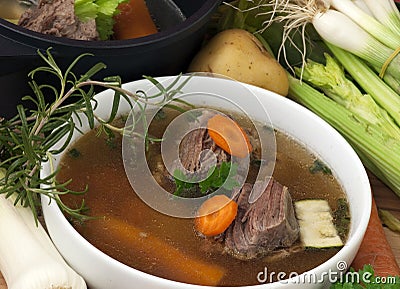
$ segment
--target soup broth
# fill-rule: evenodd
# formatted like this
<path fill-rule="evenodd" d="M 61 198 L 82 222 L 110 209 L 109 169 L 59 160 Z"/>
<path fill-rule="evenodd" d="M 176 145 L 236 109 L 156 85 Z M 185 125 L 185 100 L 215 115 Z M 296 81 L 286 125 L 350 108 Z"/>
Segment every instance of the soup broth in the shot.
<path fill-rule="evenodd" d="M 8 20 L 16 24 L 17 24 L 18 20 L 24 11 L 30 7 L 28 5 L 24 5 L 23 3 L 16 0 L 0 0 L 0 18 L 2 18 L 6 20 Z M 29 3 L 29 1 L 26 2 Z"/>
<path fill-rule="evenodd" d="M 70 188 L 74 190 L 84 190 L 87 185 L 88 190 L 84 197 L 91 216 L 102 216 L 98 218 L 81 223 L 72 222 L 74 226 L 80 234 L 96 247 L 110 256 L 129 266 L 150 274 L 172 280 L 203 285 L 230 286 L 244 286 L 276 281 L 276 274 L 283 271 L 287 276 L 292 272 L 299 274 L 319 265 L 338 252 L 339 248 L 319 249 L 300 249 L 300 240 L 292 247 L 261 258 L 248 261 L 239 260 L 223 252 L 223 245 L 219 242 L 199 236 L 194 230 L 193 219 L 174 218 L 155 211 L 144 203 L 133 190 L 125 174 L 121 149 L 121 138 L 117 136 L 111 143 L 103 137 L 97 137 L 95 131 L 91 131 L 79 139 L 60 164 L 61 168 L 58 178 L 60 182 L 72 179 Z M 276 132 L 277 158 L 273 176 L 279 182 L 288 187 L 293 201 L 311 198 L 326 199 L 334 211 L 339 199 L 345 198 L 345 194 L 337 180 L 332 175 L 310 172 L 310 168 L 318 158 L 292 138 L 281 132 Z M 164 119 L 154 123 L 152 134 L 162 136 L 163 129 L 171 119 Z M 69 206 L 79 206 L 83 197 L 65 195 L 62 200 Z M 159 145 L 152 145 L 150 149 L 150 155 L 159 153 Z M 151 157 L 150 168 L 157 165 L 157 157 Z M 199 277 L 195 270 L 204 270 L 206 277 Z M 268 271 L 276 273 L 269 275 L 259 273 Z"/>

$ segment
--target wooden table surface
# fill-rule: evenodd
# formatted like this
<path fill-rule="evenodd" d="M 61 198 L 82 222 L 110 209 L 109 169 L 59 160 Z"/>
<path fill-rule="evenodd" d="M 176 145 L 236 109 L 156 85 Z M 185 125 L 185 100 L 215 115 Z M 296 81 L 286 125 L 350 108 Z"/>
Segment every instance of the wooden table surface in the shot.
<path fill-rule="evenodd" d="M 400 218 L 400 198 L 398 197 L 388 188 L 381 182 L 373 176 L 370 176 L 371 185 L 375 196 L 376 202 L 379 208 L 388 210 L 392 212 L 397 218 Z M 384 228 L 387 237 L 399 264 L 400 264 L 400 233 L 395 233 L 386 228 Z M 0 274 L 0 289 L 7 289 L 6 283 Z"/>

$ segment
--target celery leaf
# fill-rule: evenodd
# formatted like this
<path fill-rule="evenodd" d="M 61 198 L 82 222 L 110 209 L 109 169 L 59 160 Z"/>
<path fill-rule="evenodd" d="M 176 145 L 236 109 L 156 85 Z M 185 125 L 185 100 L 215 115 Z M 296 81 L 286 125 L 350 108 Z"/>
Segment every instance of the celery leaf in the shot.
<path fill-rule="evenodd" d="M 98 11 L 98 5 L 92 0 L 75 0 L 74 8 L 75 10 L 75 14 L 81 21 L 85 22 L 91 19 L 95 19 L 97 17 Z"/>
<path fill-rule="evenodd" d="M 101 40 L 108 40 L 113 33 L 113 27 L 115 22 L 113 18 L 116 15 L 120 12 L 117 8 L 120 3 L 127 2 L 127 0 L 97 0 L 96 3 L 99 7 L 99 11 L 98 16 L 96 19 L 96 24 L 98 33 Z"/>
<path fill-rule="evenodd" d="M 84 22 L 92 19 L 96 19 L 96 25 L 97 31 L 101 40 L 108 40 L 113 33 L 114 20 L 114 16 L 120 12 L 118 9 L 119 4 L 123 3 L 129 0 L 75 0 L 75 14 L 80 20 Z"/>

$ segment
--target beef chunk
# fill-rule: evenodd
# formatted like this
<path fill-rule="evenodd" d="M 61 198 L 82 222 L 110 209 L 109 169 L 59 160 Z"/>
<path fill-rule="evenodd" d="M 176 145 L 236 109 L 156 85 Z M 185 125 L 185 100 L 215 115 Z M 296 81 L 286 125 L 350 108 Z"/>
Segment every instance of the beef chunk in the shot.
<path fill-rule="evenodd" d="M 238 205 L 238 213 L 235 220 L 227 230 L 225 236 L 225 246 L 227 251 L 231 254 L 240 259 L 251 259 L 263 256 L 271 252 L 276 249 L 288 247 L 295 243 L 299 236 L 299 227 L 295 215 L 291 197 L 287 188 L 271 178 L 265 190 L 257 200 L 253 203 L 249 203 L 248 199 L 253 188 L 251 184 L 246 183 L 236 197 Z M 256 183 L 254 187 L 255 191 L 261 187 L 261 183 Z"/>
<path fill-rule="evenodd" d="M 29 9 L 21 15 L 18 25 L 34 31 L 55 36 L 81 40 L 98 40 L 99 36 L 96 28 L 96 24 L 94 19 L 84 22 L 80 21 L 75 15 L 74 10 L 74 0 L 40 0 L 37 6 Z"/>
<path fill-rule="evenodd" d="M 180 143 L 179 154 L 180 161 L 183 167 L 190 173 L 197 173 L 199 178 L 205 177 L 210 168 L 213 166 L 213 161 L 215 156 L 216 160 L 215 165 L 219 165 L 223 162 L 230 162 L 231 156 L 218 146 L 216 144 L 209 135 L 206 128 L 197 128 L 191 129 L 190 127 L 189 133 L 185 135 Z M 201 122 L 211 117 L 204 113 L 199 118 Z M 201 169 L 202 174 L 198 174 Z"/>
<path fill-rule="evenodd" d="M 217 160 L 217 165 L 225 161 L 229 161 L 230 157 L 227 153 L 217 146 L 208 134 L 207 129 L 203 128 L 199 128 L 188 133 L 183 139 L 180 145 L 179 154 L 180 159 L 182 164 L 185 169 L 191 172 L 195 172 L 200 170 L 201 166 L 207 168 L 211 167 L 212 155 L 213 153 Z"/>

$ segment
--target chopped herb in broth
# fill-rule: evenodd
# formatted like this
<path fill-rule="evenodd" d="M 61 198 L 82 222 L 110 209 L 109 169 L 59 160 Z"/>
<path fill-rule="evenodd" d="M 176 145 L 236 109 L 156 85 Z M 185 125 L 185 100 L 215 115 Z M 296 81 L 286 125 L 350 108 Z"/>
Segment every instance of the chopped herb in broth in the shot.
<path fill-rule="evenodd" d="M 341 198 L 337 200 L 337 208 L 334 213 L 334 221 L 337 231 L 339 235 L 342 239 L 346 239 L 347 234 L 348 236 L 350 221 L 350 214 L 348 202 L 343 198 Z"/>
<path fill-rule="evenodd" d="M 68 151 L 68 155 L 73 158 L 77 158 L 80 157 L 81 154 L 79 150 L 75 148 L 72 148 L 72 149 Z"/>
<path fill-rule="evenodd" d="M 321 173 L 326 174 L 331 175 L 332 173 L 331 169 L 323 162 L 321 160 L 317 159 L 318 160 L 315 160 L 313 164 L 310 168 L 310 172 L 314 174 L 319 172 L 323 172 Z"/>
<path fill-rule="evenodd" d="M 298 239 L 290 248 L 278 249 L 273 253 L 250 261 L 242 260 L 226 253 L 223 243 L 212 238 L 204 238 L 195 232 L 193 219 L 176 218 L 157 212 L 143 202 L 133 190 L 126 176 L 122 159 L 121 136 L 114 136 L 115 147 L 111 148 L 106 141 L 107 137 L 97 137 L 95 131 L 91 131 L 78 140 L 73 147 L 82 154 L 78 158 L 66 154 L 60 165 L 58 180 L 62 182 L 72 179 L 70 186 L 74 190 L 84 190 L 88 185 L 88 190 L 84 197 L 91 216 L 103 216 L 87 221 L 83 224 L 73 224 L 79 233 L 97 248 L 121 262 L 144 272 L 169 279 L 189 283 L 217 286 L 243 286 L 275 281 L 276 279 L 259 280 L 260 272 L 269 272 L 302 273 L 324 262 L 338 252 L 341 248 L 336 248 L 305 250 Z M 316 156 L 292 138 L 279 131 L 276 133 L 277 157 L 273 178 L 288 188 L 293 201 L 316 198 L 327 200 L 332 210 L 341 209 L 346 202 L 344 193 L 339 183 L 332 174 L 314 174 L 308 169 L 314 165 Z M 177 190 L 172 178 L 162 178 L 160 143 L 150 144 L 147 154 L 149 167 L 157 181 L 172 193 Z M 162 116 L 155 119 L 150 131 L 152 135 L 160 137 L 168 124 L 176 115 L 169 110 L 165 110 Z M 80 204 L 82 196 L 73 196 L 65 195 L 62 200 L 68 205 Z M 253 159 L 249 175 L 254 175 L 263 160 Z M 238 121 L 246 131 L 250 129 L 244 122 Z M 345 229 L 342 236 L 345 241 L 347 232 Z"/>

